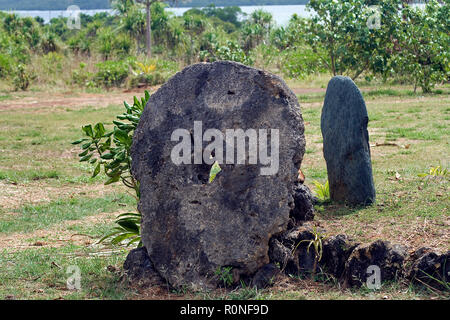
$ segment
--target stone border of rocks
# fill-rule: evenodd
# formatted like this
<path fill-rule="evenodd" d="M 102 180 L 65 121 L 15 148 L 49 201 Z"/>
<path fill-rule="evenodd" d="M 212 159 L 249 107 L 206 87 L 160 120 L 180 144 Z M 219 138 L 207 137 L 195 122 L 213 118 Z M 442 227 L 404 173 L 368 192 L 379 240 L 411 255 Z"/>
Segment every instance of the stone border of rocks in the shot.
<path fill-rule="evenodd" d="M 450 251 L 443 253 L 436 252 L 429 248 L 424 247 L 409 253 L 407 247 L 390 243 L 389 241 L 377 240 L 369 244 L 362 244 L 355 242 L 345 235 L 341 234 L 326 238 L 322 242 L 323 246 L 322 257 L 317 263 L 315 274 L 331 276 L 342 284 L 344 288 L 359 287 L 366 283 L 371 274 L 368 270 L 369 266 L 377 266 L 381 274 L 380 282 L 391 281 L 396 281 L 404 279 L 420 285 L 424 285 L 436 290 L 445 291 L 449 289 L 432 278 L 450 282 Z M 261 289 L 271 286 L 276 276 L 281 273 L 307 278 L 312 276 L 316 257 L 313 246 L 307 250 L 309 240 L 313 240 L 315 236 L 315 231 L 309 223 L 304 224 L 271 238 L 269 245 L 269 253 L 270 263 L 261 268 L 248 282 L 251 286 Z M 147 254 L 146 248 L 142 247 L 131 251 L 124 264 L 125 275 L 133 285 L 144 287 L 165 284 L 163 280 L 154 269 Z"/>
<path fill-rule="evenodd" d="M 318 269 L 323 273 L 332 276 L 346 287 L 359 287 L 367 282 L 373 272 L 368 272 L 369 265 L 379 267 L 381 282 L 404 279 L 439 290 L 449 290 L 442 284 L 432 278 L 450 282 L 450 251 L 444 253 L 434 252 L 431 248 L 424 247 L 410 253 L 406 246 L 392 244 L 388 241 L 378 240 L 368 244 L 361 244 L 354 241 L 345 235 L 341 234 L 324 239 L 322 243 L 323 247 L 322 256 L 318 264 Z M 313 246 L 307 251 L 308 241 L 314 239 L 314 229 L 306 223 L 302 226 L 286 232 L 271 239 L 269 255 L 271 263 L 277 264 L 285 273 L 304 277 L 308 277 L 312 275 L 315 256 Z M 293 255 L 293 250 L 297 244 L 305 240 L 307 240 L 298 246 Z"/>

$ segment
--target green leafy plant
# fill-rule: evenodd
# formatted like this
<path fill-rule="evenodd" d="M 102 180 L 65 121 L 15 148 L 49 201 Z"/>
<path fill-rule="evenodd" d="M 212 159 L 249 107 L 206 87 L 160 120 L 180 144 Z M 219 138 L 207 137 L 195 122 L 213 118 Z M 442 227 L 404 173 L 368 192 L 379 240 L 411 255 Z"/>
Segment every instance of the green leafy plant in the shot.
<path fill-rule="evenodd" d="M 213 182 L 217 174 L 222 170 L 218 162 L 216 161 L 215 161 L 211 168 L 209 178 L 209 183 Z"/>
<path fill-rule="evenodd" d="M 31 82 L 34 78 L 34 75 L 29 71 L 25 65 L 21 64 L 18 64 L 16 68 L 14 78 L 13 76 L 13 81 L 14 87 L 16 91 L 20 90 L 25 91 L 27 90 Z"/>
<path fill-rule="evenodd" d="M 437 166 L 435 167 L 431 167 L 428 172 L 418 174 L 419 177 L 428 177 L 428 176 L 432 177 L 436 177 L 441 176 L 439 177 L 444 177 L 448 175 L 448 171 L 445 167 L 444 170 L 441 166 Z"/>
<path fill-rule="evenodd" d="M 325 235 L 317 230 L 314 226 L 313 232 L 314 238 L 310 240 L 303 240 L 299 241 L 292 251 L 292 255 L 293 255 L 301 243 L 308 243 L 307 248 L 307 253 L 309 253 L 310 247 L 313 246 L 315 251 L 315 255 L 313 267 L 312 274 L 315 274 L 316 272 L 318 261 L 319 263 L 321 259 L 323 254 L 323 240 L 325 239 Z"/>
<path fill-rule="evenodd" d="M 398 54 L 393 58 L 392 65 L 397 72 L 405 75 L 414 82 L 414 93 L 419 85 L 422 89 L 423 93 L 431 93 L 433 87 L 438 83 L 448 81 L 450 73 L 449 61 L 450 57 L 448 46 L 450 40 L 448 28 L 449 4 L 442 5 L 435 1 L 427 1 L 425 8 L 419 8 L 407 5 L 402 10 L 401 14 L 403 18 L 400 31 L 397 34 L 398 40 Z"/>
<path fill-rule="evenodd" d="M 129 69 L 129 65 L 127 61 L 106 61 L 97 64 L 98 72 L 95 74 L 94 79 L 95 83 L 99 86 L 110 87 L 114 87 L 112 86 L 118 87 L 122 85 L 128 76 Z"/>
<path fill-rule="evenodd" d="M 330 200 L 330 193 L 329 184 L 328 180 L 325 184 L 322 184 L 319 182 L 315 180 L 312 181 L 315 187 L 315 192 L 318 198 L 321 202 L 329 202 Z"/>
<path fill-rule="evenodd" d="M 79 69 L 76 69 L 72 71 L 72 83 L 75 84 L 82 86 L 90 87 L 95 86 L 95 85 L 91 79 L 93 78 L 93 74 L 87 70 L 86 69 L 86 63 L 82 62 L 81 62 L 79 66 Z"/>
<path fill-rule="evenodd" d="M 98 123 L 93 126 L 90 124 L 82 127 L 85 137 L 73 142 L 74 145 L 81 145 L 82 152 L 79 154 L 80 162 L 88 162 L 94 166 L 92 177 L 96 177 L 100 173 L 102 169 L 107 177 L 106 185 L 113 183 L 120 182 L 128 188 L 133 189 L 137 201 L 140 197 L 139 188 L 139 182 L 131 175 L 131 152 L 132 138 L 135 130 L 139 122 L 142 112 L 150 97 L 149 91 L 145 91 L 145 96 L 140 100 L 135 96 L 133 106 L 124 101 L 126 112 L 117 116 L 117 120 L 113 120 L 114 127 L 112 131 L 107 132 L 103 123 Z M 141 214 L 139 213 L 126 213 L 119 215 L 116 221 L 117 226 L 114 232 L 103 237 L 99 242 L 112 238 L 111 243 L 118 244 L 127 239 L 129 245 L 138 242 L 138 246 L 142 245 L 140 238 L 140 232 Z"/>
<path fill-rule="evenodd" d="M 106 235 L 98 241 L 100 243 L 107 239 L 112 238 L 110 242 L 114 245 L 118 245 L 123 241 L 127 241 L 127 247 L 137 242 L 139 247 L 143 246 L 142 245 L 140 234 L 141 214 L 139 213 L 123 213 L 117 217 L 115 222 L 118 226 L 114 228 L 115 231 L 111 233 Z"/>
<path fill-rule="evenodd" d="M 312 0 L 307 3 L 307 8 L 314 12 L 308 23 L 305 25 L 306 29 L 303 34 L 307 44 L 311 47 L 314 53 L 320 57 L 324 66 L 334 75 L 348 75 L 354 80 L 365 72 L 369 71 L 382 73 L 389 69 L 387 64 L 394 46 L 392 39 L 392 35 L 397 33 L 401 16 L 398 12 L 400 0 L 387 0 L 377 2 L 382 21 L 378 28 L 369 28 L 367 24 L 370 18 L 375 13 L 368 6 L 368 1 L 356 0 L 339 1 L 333 0 Z"/>
<path fill-rule="evenodd" d="M 142 62 L 138 61 L 132 65 L 130 81 L 128 83 L 128 87 L 133 87 L 150 86 L 162 84 L 166 82 L 172 75 L 178 71 L 178 66 L 175 62 L 169 61 L 162 59 L 148 59 Z"/>
<path fill-rule="evenodd" d="M 225 287 L 230 286 L 231 286 L 233 282 L 232 267 L 230 266 L 228 267 L 218 267 L 214 273 L 224 285 Z"/>

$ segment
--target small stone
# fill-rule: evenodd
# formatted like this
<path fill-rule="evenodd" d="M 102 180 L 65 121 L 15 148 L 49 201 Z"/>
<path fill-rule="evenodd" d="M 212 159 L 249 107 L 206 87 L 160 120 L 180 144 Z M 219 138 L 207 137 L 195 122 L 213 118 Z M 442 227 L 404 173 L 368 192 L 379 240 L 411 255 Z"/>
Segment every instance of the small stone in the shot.
<path fill-rule="evenodd" d="M 323 151 L 327 166 L 330 195 L 333 201 L 345 203 L 351 205 L 368 205 L 375 202 L 375 191 L 372 173 L 368 130 L 367 132 L 368 115 L 365 103 L 361 93 L 353 81 L 349 77 L 337 76 L 331 79 L 328 85 L 321 117 L 321 127 L 323 138 Z"/>
<path fill-rule="evenodd" d="M 290 216 L 295 220 L 293 221 L 297 222 L 314 220 L 314 209 L 313 205 L 316 201 L 316 199 L 313 195 L 311 191 L 307 186 L 303 184 L 297 183 L 294 188 L 294 196 L 293 194 L 294 202 L 294 207 L 291 211 Z"/>
<path fill-rule="evenodd" d="M 125 275 L 128 281 L 135 285 L 139 287 L 147 287 L 155 285 L 158 285 L 163 283 L 160 277 L 153 267 L 151 262 L 148 256 L 147 251 L 145 247 L 142 247 L 131 250 L 129 253 L 124 264 L 124 269 Z M 108 265 L 108 271 L 111 271 L 109 267 Z"/>
<path fill-rule="evenodd" d="M 420 248 L 413 253 L 412 256 L 413 261 L 408 271 L 407 277 L 414 282 L 420 285 L 426 284 L 440 290 L 448 290 L 448 285 L 446 286 L 443 284 L 450 282 L 450 250 L 446 253 L 442 254 L 433 251 L 429 248 Z"/>
<path fill-rule="evenodd" d="M 317 268 L 314 246 L 311 246 L 309 250 L 307 248 L 310 240 L 314 239 L 313 229 L 309 225 L 305 225 L 279 235 L 277 239 L 273 239 L 270 243 L 269 255 L 272 262 L 279 263 L 282 271 L 289 275 L 300 276 L 305 277 L 310 276 L 313 272 L 315 264 Z"/>
<path fill-rule="evenodd" d="M 354 249 L 345 265 L 344 278 L 345 285 L 351 287 L 355 286 L 358 287 L 366 282 L 369 274 L 368 271 L 369 266 L 376 266 L 380 268 L 380 282 L 382 283 L 389 280 L 394 280 L 402 276 L 403 276 L 403 268 L 404 262 L 407 256 L 407 248 L 399 245 L 393 245 L 387 241 L 378 240 L 370 244 L 360 245 Z"/>
<path fill-rule="evenodd" d="M 333 236 L 323 241 L 323 254 L 320 263 L 326 273 L 332 274 L 335 278 L 340 279 L 343 274 L 345 269 L 345 265 L 349 257 L 353 251 L 359 244 L 352 241 L 345 235 L 340 234 L 340 235 Z"/>
<path fill-rule="evenodd" d="M 278 267 L 274 264 L 273 263 L 269 263 L 261 268 L 254 276 L 252 280 L 251 285 L 252 287 L 256 287 L 258 289 L 263 289 L 273 285 L 275 278 L 279 273 L 280 271 Z"/>

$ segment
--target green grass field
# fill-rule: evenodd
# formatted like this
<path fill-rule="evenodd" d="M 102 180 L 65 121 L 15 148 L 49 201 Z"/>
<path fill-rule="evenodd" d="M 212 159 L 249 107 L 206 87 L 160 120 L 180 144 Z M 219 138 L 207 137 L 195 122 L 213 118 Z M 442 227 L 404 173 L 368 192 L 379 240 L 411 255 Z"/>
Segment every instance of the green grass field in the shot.
<path fill-rule="evenodd" d="M 136 201 L 120 186 L 103 186 L 104 175 L 90 179 L 91 167 L 77 161 L 78 147 L 69 144 L 81 136 L 80 125 L 101 121 L 110 121 L 122 111 L 121 100 L 131 101 L 134 95 L 139 93 L 114 91 L 106 93 L 60 92 L 58 98 L 43 91 L 23 93 L 0 92 L 0 299 L 134 299 L 183 297 L 193 299 L 417 299 L 448 298 L 445 294 L 399 282 L 385 283 L 380 290 L 356 289 L 343 289 L 334 281 L 327 284 L 288 277 L 268 290 L 258 291 L 249 288 L 231 291 L 201 292 L 172 292 L 162 288 L 139 291 L 128 288 L 119 281 L 121 268 L 129 248 L 96 243 L 99 238 L 113 229 L 115 215 L 133 210 Z M 361 243 L 382 239 L 408 246 L 413 249 L 425 246 L 442 251 L 450 249 L 449 177 L 422 178 L 417 176 L 438 165 L 449 169 L 450 86 L 441 87 L 430 95 L 413 94 L 410 87 L 376 87 L 361 83 L 369 113 L 369 131 L 377 199 L 376 205 L 362 209 L 352 209 L 336 205 L 317 205 L 315 224 L 325 228 L 329 235 L 345 233 Z M 308 185 L 313 189 L 312 180 L 326 181 L 326 168 L 322 153 L 322 139 L 320 131 L 320 115 L 327 78 L 321 77 L 311 82 L 290 82 L 290 86 L 298 94 L 306 129 L 307 148 L 302 167 Z M 67 267 L 77 265 L 81 271 L 81 291 L 67 290 Z"/>

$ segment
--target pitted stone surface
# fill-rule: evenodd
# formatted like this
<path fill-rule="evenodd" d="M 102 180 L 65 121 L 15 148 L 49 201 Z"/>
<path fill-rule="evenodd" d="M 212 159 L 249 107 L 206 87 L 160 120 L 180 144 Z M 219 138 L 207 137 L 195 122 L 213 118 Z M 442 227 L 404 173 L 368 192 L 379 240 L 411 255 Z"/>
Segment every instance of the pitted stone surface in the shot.
<path fill-rule="evenodd" d="M 327 88 L 321 119 L 321 127 L 323 138 L 323 151 L 327 166 L 328 177 L 331 199 L 338 202 L 342 202 L 352 205 L 369 205 L 375 201 L 375 191 L 372 173 L 369 139 L 367 128 L 368 122 L 368 114 L 364 100 L 360 91 L 350 77 L 336 76 L 331 79 Z"/>
<path fill-rule="evenodd" d="M 133 139 L 132 154 L 132 173 L 140 182 L 140 196 L 139 209 L 143 216 L 142 227 L 142 239 L 154 268 L 171 286 L 213 287 L 220 281 L 215 274 L 219 267 L 233 267 L 234 282 L 241 277 L 251 276 L 268 263 L 269 240 L 273 235 L 286 230 L 294 203 L 294 188 L 305 149 L 304 126 L 297 98 L 279 77 L 237 63 L 221 61 L 217 62 L 191 65 L 177 74 L 157 91 L 151 98 L 143 113 Z M 171 160 L 171 150 L 179 141 L 171 142 L 172 132 L 176 129 L 187 129 L 193 134 L 194 121 L 202 121 L 203 130 L 214 128 L 225 134 L 225 129 L 256 129 L 279 130 L 279 171 L 273 175 L 261 175 L 260 169 L 268 166 L 260 164 L 221 164 L 222 170 L 211 184 L 208 180 L 211 164 L 185 164 L 175 165 Z M 203 142 L 204 149 L 210 142 Z"/>

